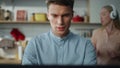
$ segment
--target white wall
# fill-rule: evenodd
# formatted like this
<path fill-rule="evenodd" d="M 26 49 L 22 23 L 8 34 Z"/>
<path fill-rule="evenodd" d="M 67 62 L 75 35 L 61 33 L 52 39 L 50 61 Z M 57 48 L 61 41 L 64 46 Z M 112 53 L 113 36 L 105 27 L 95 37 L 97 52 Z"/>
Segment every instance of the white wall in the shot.
<path fill-rule="evenodd" d="M 75 0 L 74 7 L 75 15 L 79 15 L 82 16 L 86 15 L 86 14 L 88 10 L 87 8 L 88 0 Z"/>
<path fill-rule="evenodd" d="M 120 15 L 120 0 L 90 0 L 90 22 L 93 23 L 98 23 L 99 22 L 100 24 L 100 16 L 99 18 L 100 9 L 105 5 L 113 4 L 115 6 L 119 13 L 119 17 Z"/>

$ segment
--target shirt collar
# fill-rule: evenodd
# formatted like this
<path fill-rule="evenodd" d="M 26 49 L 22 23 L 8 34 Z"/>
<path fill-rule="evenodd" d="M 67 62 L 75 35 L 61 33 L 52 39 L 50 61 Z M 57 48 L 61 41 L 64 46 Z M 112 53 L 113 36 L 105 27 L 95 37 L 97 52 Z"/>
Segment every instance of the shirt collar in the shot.
<path fill-rule="evenodd" d="M 51 29 L 50 31 L 50 35 L 55 39 L 59 41 L 65 40 L 72 36 L 72 33 L 70 32 L 69 31 L 68 35 L 66 35 L 66 36 L 62 38 L 55 35 L 52 31 Z"/>

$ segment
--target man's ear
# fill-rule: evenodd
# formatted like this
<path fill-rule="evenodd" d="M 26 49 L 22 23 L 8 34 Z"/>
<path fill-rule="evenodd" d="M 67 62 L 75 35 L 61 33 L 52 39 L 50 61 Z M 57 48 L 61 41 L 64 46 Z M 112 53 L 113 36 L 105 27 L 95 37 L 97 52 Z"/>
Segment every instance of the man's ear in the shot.
<path fill-rule="evenodd" d="M 74 15 L 74 11 L 72 11 L 72 18 Z"/>
<path fill-rule="evenodd" d="M 74 15 L 74 11 L 72 14 L 72 19 Z"/>
<path fill-rule="evenodd" d="M 72 15 L 73 18 L 74 14 L 74 12 Z"/>

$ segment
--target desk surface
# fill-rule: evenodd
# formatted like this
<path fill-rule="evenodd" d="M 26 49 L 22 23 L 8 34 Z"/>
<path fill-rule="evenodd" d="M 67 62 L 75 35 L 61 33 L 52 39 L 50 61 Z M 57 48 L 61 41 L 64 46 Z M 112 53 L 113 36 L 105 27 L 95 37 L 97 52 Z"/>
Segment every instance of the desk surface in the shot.
<path fill-rule="evenodd" d="M 0 59 L 0 64 L 21 64 L 21 60 L 15 59 Z"/>

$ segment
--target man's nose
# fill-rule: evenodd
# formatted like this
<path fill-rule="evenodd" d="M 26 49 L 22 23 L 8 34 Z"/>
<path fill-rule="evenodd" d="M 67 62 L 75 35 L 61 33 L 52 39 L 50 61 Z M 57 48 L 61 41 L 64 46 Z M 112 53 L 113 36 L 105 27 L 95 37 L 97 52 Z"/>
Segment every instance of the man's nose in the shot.
<path fill-rule="evenodd" d="M 62 25 L 63 23 L 63 17 L 59 17 L 58 20 L 58 24 Z"/>

